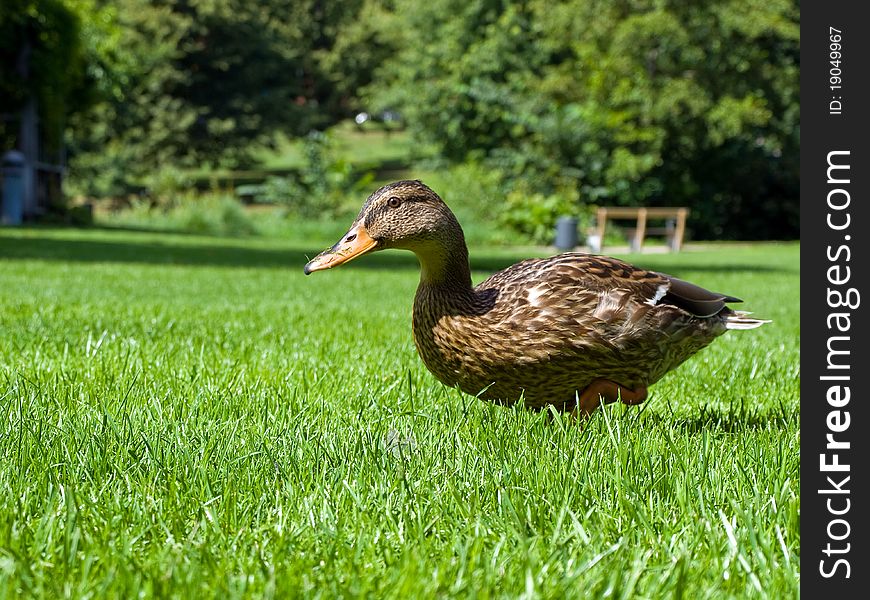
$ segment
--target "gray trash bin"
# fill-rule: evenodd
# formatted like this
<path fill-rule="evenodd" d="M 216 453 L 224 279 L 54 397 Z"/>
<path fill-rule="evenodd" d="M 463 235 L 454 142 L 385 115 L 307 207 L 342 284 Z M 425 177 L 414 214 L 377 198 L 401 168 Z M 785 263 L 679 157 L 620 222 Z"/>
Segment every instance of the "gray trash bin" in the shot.
<path fill-rule="evenodd" d="M 578 235 L 577 231 L 578 225 L 578 221 L 577 217 L 564 216 L 557 218 L 556 227 L 555 246 L 560 251 L 564 252 L 572 250 L 578 245 Z"/>
<path fill-rule="evenodd" d="M 0 161 L 0 168 L 2 168 L 2 184 L 0 210 L 0 223 L 8 225 L 20 225 L 23 219 L 24 205 L 24 155 L 20 152 L 12 150 L 5 153 Z"/>

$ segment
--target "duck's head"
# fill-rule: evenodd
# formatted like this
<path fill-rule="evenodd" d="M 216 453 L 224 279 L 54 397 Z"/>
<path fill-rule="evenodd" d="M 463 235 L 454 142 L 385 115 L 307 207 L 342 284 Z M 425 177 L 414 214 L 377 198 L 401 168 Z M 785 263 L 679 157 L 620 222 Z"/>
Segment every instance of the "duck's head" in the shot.
<path fill-rule="evenodd" d="M 335 245 L 321 253 L 304 266 L 305 274 L 338 266 L 362 255 L 373 251 L 394 248 L 411 250 L 417 254 L 425 271 L 445 262 L 446 256 L 460 245 L 462 253 L 467 253 L 461 228 L 452 212 L 438 195 L 420 181 L 405 180 L 392 183 L 379 189 L 369 196 L 349 230 Z"/>

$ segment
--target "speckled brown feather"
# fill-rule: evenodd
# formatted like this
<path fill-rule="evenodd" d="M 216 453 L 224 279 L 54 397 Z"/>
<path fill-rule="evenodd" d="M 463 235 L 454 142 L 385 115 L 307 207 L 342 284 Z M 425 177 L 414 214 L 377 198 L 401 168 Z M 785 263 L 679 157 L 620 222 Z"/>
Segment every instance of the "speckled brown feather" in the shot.
<path fill-rule="evenodd" d="M 544 259 L 524 261 L 497 273 L 473 289 L 470 295 L 459 296 L 446 289 L 421 282 L 413 307 L 414 339 L 425 365 L 443 382 L 485 399 L 510 404 L 521 397 L 526 405 L 539 408 L 547 404 L 572 407 L 575 395 L 597 378 L 605 378 L 634 389 L 650 385 L 723 333 L 730 308 L 711 318 L 700 318 L 673 304 L 651 303 L 658 293 L 662 299 L 670 283 L 668 276 L 636 268 L 614 258 L 571 253 Z"/>

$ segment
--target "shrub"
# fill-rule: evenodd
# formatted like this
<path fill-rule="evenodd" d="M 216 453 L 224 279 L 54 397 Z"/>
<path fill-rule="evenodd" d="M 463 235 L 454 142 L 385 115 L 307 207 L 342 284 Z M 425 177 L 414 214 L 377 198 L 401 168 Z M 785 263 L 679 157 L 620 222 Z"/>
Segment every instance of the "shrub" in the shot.
<path fill-rule="evenodd" d="M 578 228 L 581 235 L 592 223 L 592 209 L 579 201 L 579 191 L 572 188 L 562 188 L 549 195 L 529 192 L 524 186 L 519 186 L 507 194 L 503 210 L 499 214 L 498 222 L 503 226 L 533 243 L 549 245 L 553 243 L 556 220 L 562 216 L 572 216 L 578 218 Z"/>
<path fill-rule="evenodd" d="M 238 236 L 258 234 L 258 229 L 251 218 L 239 202 L 227 194 L 215 194 L 198 196 L 187 194 L 176 198 L 172 201 L 159 204 L 140 199 L 133 200 L 128 207 L 113 211 L 103 216 L 101 220 L 111 226 L 157 229 L 200 234 Z"/>
<path fill-rule="evenodd" d="M 359 175 L 348 161 L 335 157 L 331 138 L 326 134 L 314 131 L 305 138 L 304 144 L 305 166 L 295 175 L 269 177 L 262 185 L 252 189 L 255 202 L 285 207 L 287 216 L 308 219 L 329 219 L 349 214 L 357 209 L 359 192 L 369 193 L 374 177 L 370 171 Z"/>
<path fill-rule="evenodd" d="M 506 243 L 510 241 L 510 237 L 505 230 L 497 227 L 493 216 L 504 207 L 505 185 L 503 175 L 498 169 L 488 168 L 477 162 L 465 162 L 448 167 L 430 164 L 431 170 L 418 175 L 423 181 L 440 195 L 456 215 L 462 225 L 467 240 L 471 243 Z"/>

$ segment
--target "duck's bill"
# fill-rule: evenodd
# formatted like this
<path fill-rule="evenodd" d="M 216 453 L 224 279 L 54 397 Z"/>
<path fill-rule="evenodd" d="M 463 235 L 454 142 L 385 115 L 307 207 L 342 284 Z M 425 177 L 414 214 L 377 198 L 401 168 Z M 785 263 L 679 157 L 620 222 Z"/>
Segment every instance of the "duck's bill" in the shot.
<path fill-rule="evenodd" d="M 331 248 L 321 253 L 305 265 L 304 271 L 306 275 L 316 271 L 332 268 L 347 262 L 374 249 L 378 242 L 370 237 L 364 225 L 360 223 L 349 230 L 342 239 Z"/>

